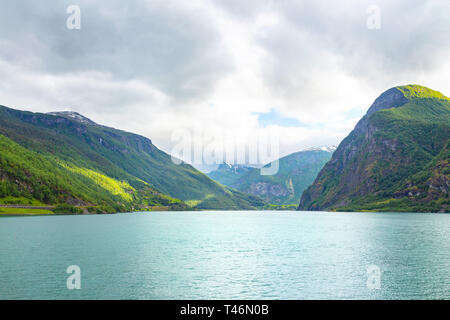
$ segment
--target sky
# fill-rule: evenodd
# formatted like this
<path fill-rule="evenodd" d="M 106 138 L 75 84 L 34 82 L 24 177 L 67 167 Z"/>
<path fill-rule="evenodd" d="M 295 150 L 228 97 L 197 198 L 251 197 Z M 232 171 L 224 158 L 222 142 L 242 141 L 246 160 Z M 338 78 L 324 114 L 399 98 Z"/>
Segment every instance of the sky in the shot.
<path fill-rule="evenodd" d="M 201 163 L 220 162 L 226 152 L 213 152 L 220 149 L 249 150 L 260 141 L 271 141 L 267 157 L 257 161 L 264 162 L 310 147 L 337 145 L 352 129 L 378 95 L 396 85 L 421 84 L 450 96 L 450 25 L 448 0 L 348 1 L 229 0 L 187 1 L 50 0 L 44 1 L 18 0 L 1 3 L 0 16 L 0 104 L 14 108 L 38 112 L 70 110 L 78 112 L 98 123 L 147 136 L 158 147 L 202 168 Z M 190 150 L 200 150 L 200 157 L 192 153 L 176 153 L 187 144 L 193 146 Z M 73 14 L 68 8 L 74 5 L 79 8 L 79 29 Z"/>

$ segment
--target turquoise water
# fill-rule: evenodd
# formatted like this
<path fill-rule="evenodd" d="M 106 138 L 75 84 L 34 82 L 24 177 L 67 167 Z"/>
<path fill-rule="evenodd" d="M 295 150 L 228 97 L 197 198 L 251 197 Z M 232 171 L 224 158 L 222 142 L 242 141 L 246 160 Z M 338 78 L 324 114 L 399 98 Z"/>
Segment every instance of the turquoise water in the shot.
<path fill-rule="evenodd" d="M 253 299 L 450 299 L 450 215 L 440 214 L 267 212 L 163 212 L 108 215 L 72 216 L 0 217 L 0 298 L 5 299 Z M 68 265 L 79 265 L 81 272 L 81 290 L 69 290 L 66 286 Z M 381 272 L 379 289 L 367 288 L 367 267 L 377 265 Z"/>

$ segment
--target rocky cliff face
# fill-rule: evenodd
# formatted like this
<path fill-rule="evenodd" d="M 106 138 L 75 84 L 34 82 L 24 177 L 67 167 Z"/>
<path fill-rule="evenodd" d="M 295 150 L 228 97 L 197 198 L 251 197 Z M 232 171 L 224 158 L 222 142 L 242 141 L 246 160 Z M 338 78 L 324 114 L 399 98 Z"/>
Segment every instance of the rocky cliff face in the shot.
<path fill-rule="evenodd" d="M 341 143 L 326 166 L 322 169 L 314 183 L 303 193 L 299 206 L 299 210 L 348 210 L 413 211 L 444 211 L 448 202 L 448 156 L 443 155 L 450 136 L 450 100 L 439 93 L 420 86 L 405 86 L 390 89 L 378 97 L 369 109 L 367 113 L 358 123 L 355 128 Z M 413 192 L 420 189 L 422 192 Z M 439 162 L 436 157 L 441 157 Z"/>

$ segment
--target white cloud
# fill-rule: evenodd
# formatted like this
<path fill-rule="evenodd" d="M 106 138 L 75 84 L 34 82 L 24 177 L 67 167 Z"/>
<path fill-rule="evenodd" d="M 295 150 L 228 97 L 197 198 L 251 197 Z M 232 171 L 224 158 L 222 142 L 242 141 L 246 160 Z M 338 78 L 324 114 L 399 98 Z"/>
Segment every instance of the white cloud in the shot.
<path fill-rule="evenodd" d="M 78 31 L 65 29 L 66 9 L 71 1 L 48 1 L 45 6 L 38 2 L 24 0 L 22 5 L 5 4 L 0 13 L 0 72 L 6 77 L 0 84 L 0 104 L 33 111 L 50 111 L 69 109 L 79 112 L 99 123 L 145 135 L 165 151 L 170 151 L 175 143 L 171 139 L 174 130 L 184 129 L 192 131 L 199 126 L 216 136 L 223 137 L 230 133 L 239 137 L 241 145 L 262 129 L 254 113 L 268 112 L 274 108 L 285 117 L 294 118 L 307 125 L 300 127 L 279 127 L 281 156 L 309 146 L 337 144 L 353 127 L 375 98 L 385 90 L 396 85 L 416 82 L 450 95 L 449 70 L 450 39 L 444 36 L 450 28 L 446 14 L 450 8 L 448 1 L 378 1 L 382 14 L 381 30 L 367 30 L 366 25 L 368 2 L 347 1 L 336 3 L 309 1 L 138 1 L 134 3 L 119 1 L 79 1 L 82 13 L 82 28 Z"/>

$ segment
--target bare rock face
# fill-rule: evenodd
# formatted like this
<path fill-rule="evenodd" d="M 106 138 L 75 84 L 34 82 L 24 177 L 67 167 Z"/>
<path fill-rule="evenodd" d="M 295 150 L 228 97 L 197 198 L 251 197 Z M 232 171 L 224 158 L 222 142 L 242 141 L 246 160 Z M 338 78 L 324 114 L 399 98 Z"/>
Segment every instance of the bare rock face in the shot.
<path fill-rule="evenodd" d="M 404 95 L 399 89 L 394 87 L 386 91 L 377 98 L 368 110 L 367 114 L 371 114 L 375 112 L 383 109 L 392 108 L 396 108 L 408 102 L 408 99 Z"/>
<path fill-rule="evenodd" d="M 259 196 L 273 196 L 277 197 L 282 196 L 287 196 L 291 194 L 293 194 L 293 192 L 291 191 L 279 184 L 273 184 L 265 182 L 258 182 L 252 184 L 247 192 L 254 195 Z"/>
<path fill-rule="evenodd" d="M 89 206 L 94 204 L 88 202 L 81 199 L 76 198 L 72 197 L 68 197 L 65 201 L 65 203 L 66 203 L 73 206 Z"/>

